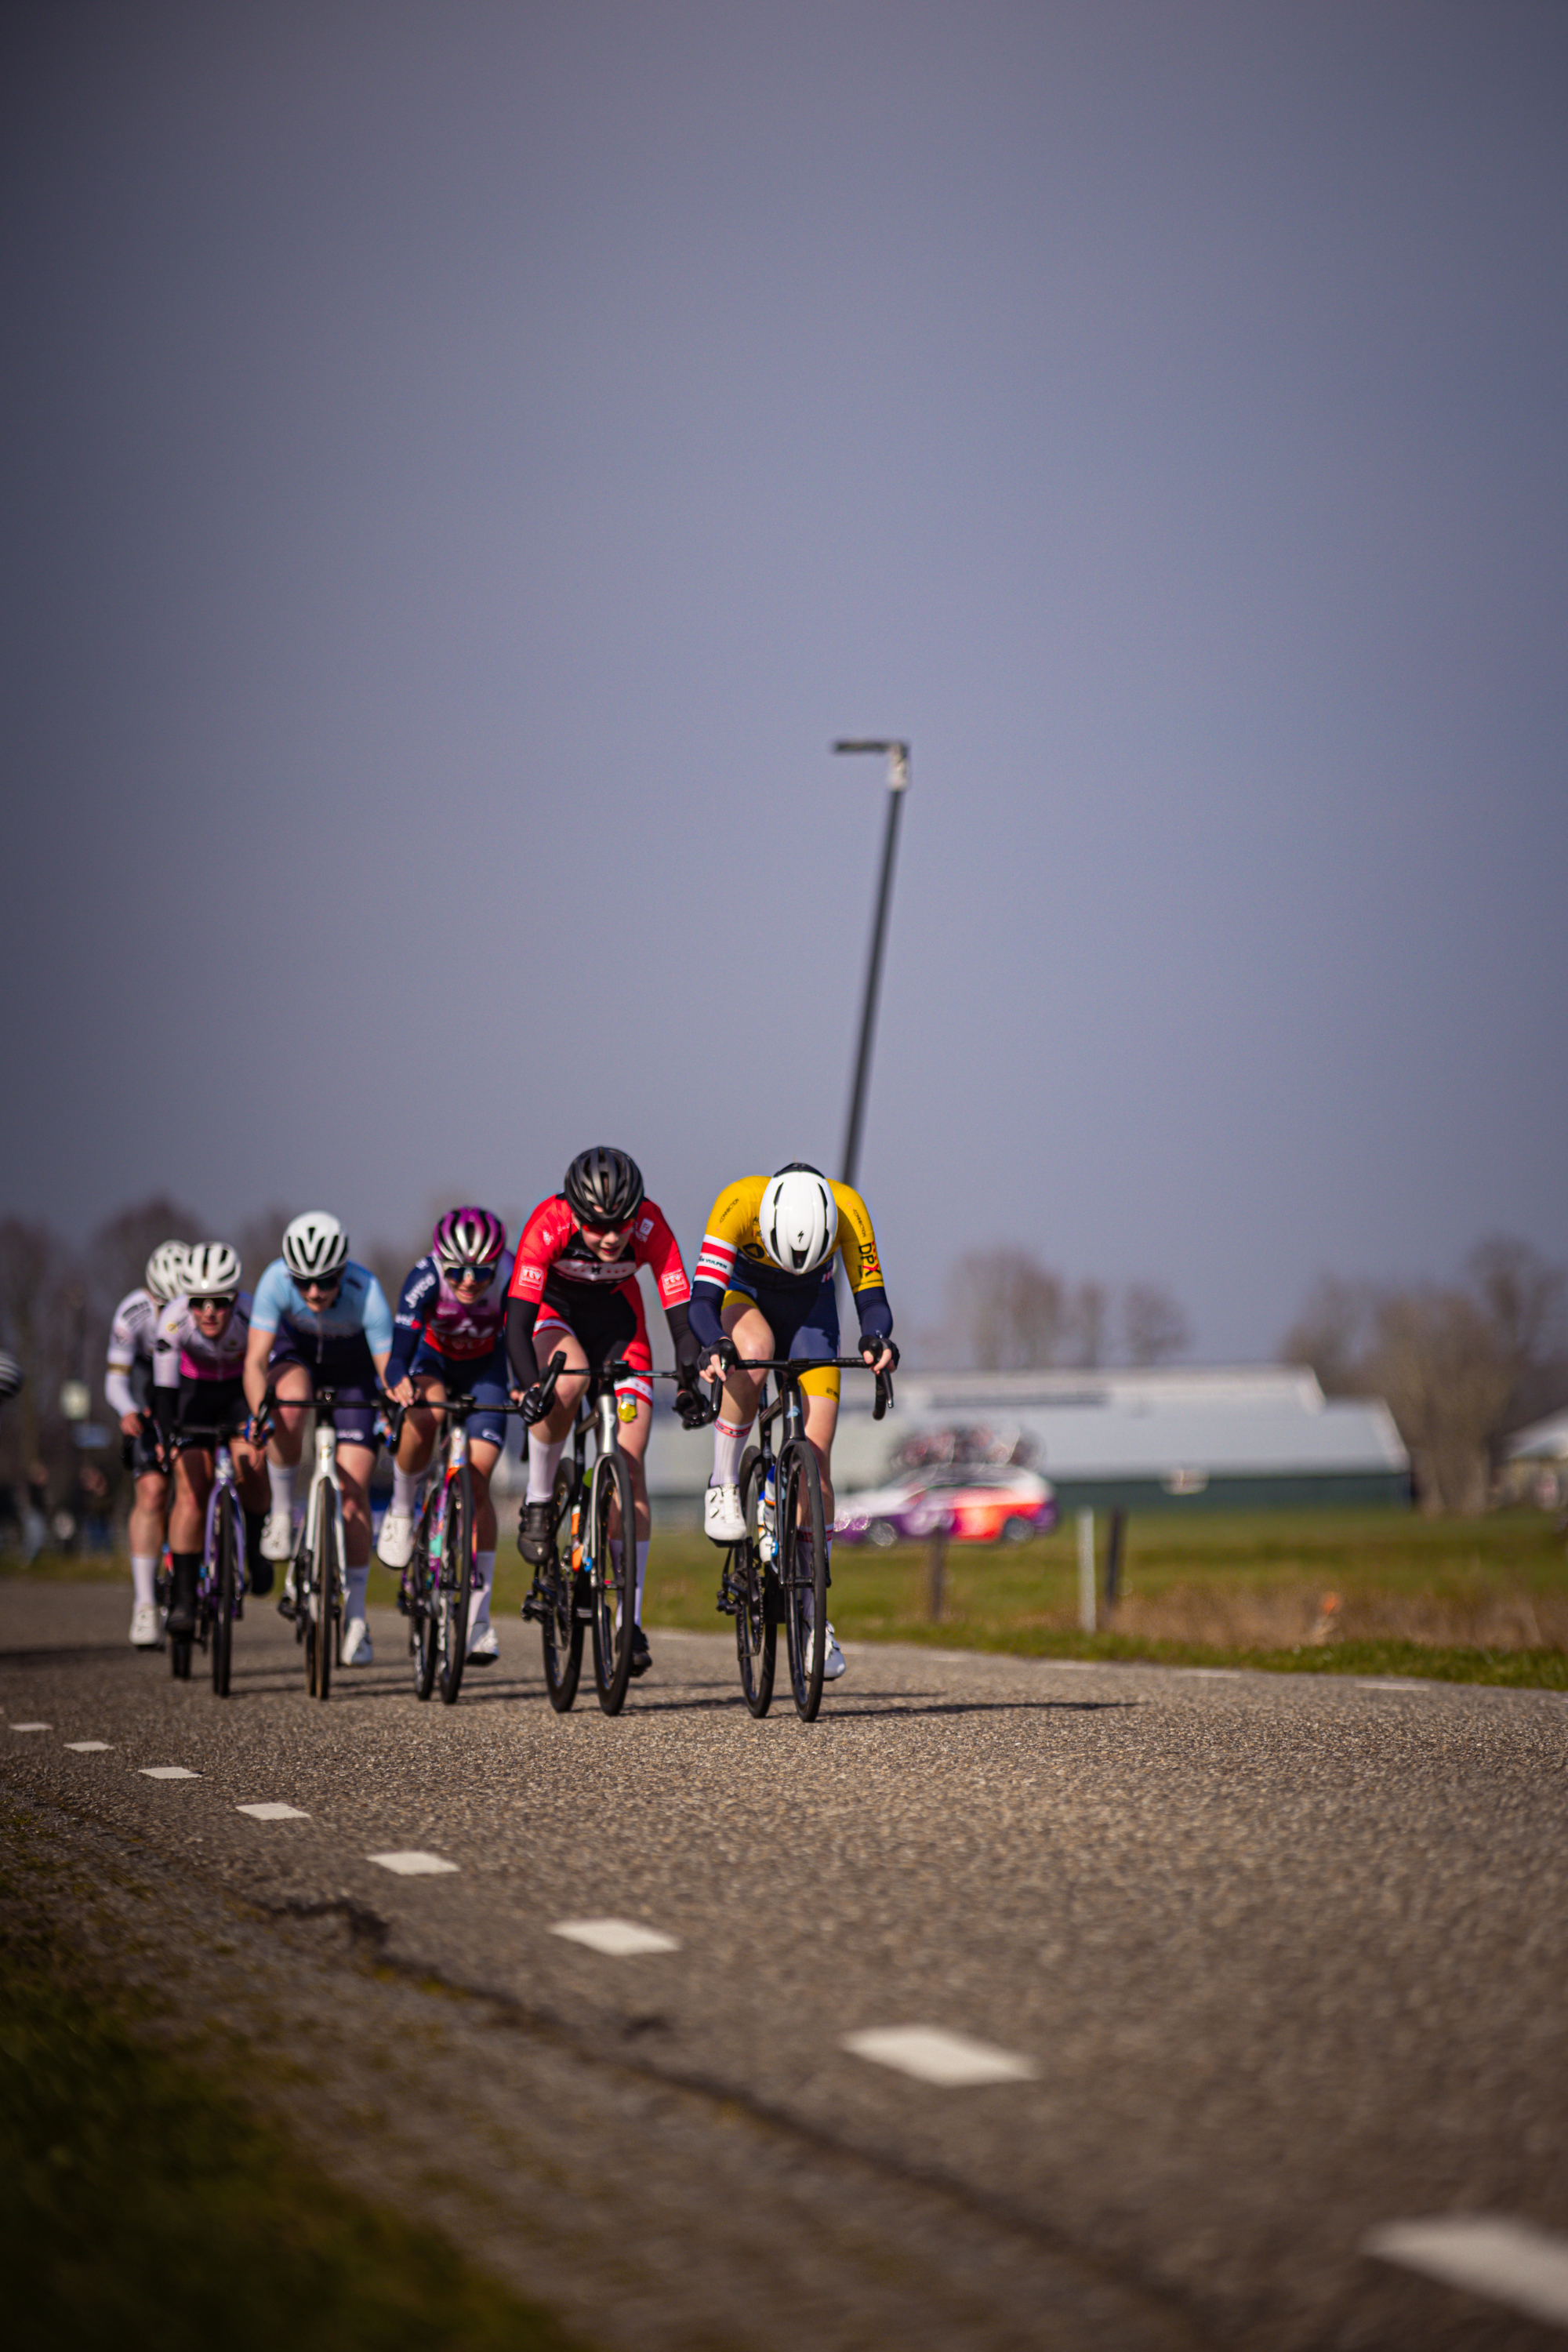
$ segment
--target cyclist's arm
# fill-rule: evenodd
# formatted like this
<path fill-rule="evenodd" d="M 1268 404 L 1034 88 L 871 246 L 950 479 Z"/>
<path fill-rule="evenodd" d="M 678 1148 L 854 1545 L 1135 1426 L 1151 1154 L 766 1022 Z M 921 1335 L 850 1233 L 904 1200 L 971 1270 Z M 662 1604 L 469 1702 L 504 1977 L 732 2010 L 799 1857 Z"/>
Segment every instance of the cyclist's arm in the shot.
<path fill-rule="evenodd" d="M 378 1278 L 372 1273 L 368 1279 L 361 1311 L 361 1326 L 374 1359 L 381 1365 L 384 1363 L 394 1345 L 394 1324 L 392 1309 Z"/>
<path fill-rule="evenodd" d="M 111 1339 L 104 1382 L 104 1394 L 110 1410 L 122 1425 L 138 1419 L 139 1408 L 130 1384 L 129 1375 L 134 1360 L 132 1354 L 121 1351 Z"/>
<path fill-rule="evenodd" d="M 678 1365 L 686 1372 L 695 1366 L 700 1348 L 690 1328 L 689 1311 L 692 1291 L 674 1232 L 656 1204 L 647 1202 L 637 1225 L 636 1257 L 652 1270 L 672 1339 Z"/>
<path fill-rule="evenodd" d="M 439 1292 L 439 1277 L 427 1258 L 417 1262 L 404 1282 L 393 1322 L 393 1338 L 382 1384 L 390 1391 L 396 1390 L 409 1375 L 411 1365 L 426 1328 L 428 1309 Z"/>
<path fill-rule="evenodd" d="M 893 1329 L 893 1318 L 884 1285 L 878 1247 L 868 1209 L 860 1194 L 849 1186 L 836 1182 L 832 1187 L 839 1212 L 839 1245 L 857 1307 L 863 1354 L 868 1343 L 877 1343 L 876 1369 L 888 1369 L 893 1360 L 886 1345 Z"/>
<path fill-rule="evenodd" d="M 689 1308 L 689 1325 L 704 1355 L 722 1343 L 724 1337 L 721 1317 L 723 1297 L 735 1265 L 738 1247 L 754 1207 L 750 1195 L 754 1189 L 760 1201 L 760 1181 L 751 1177 L 726 1188 L 713 1203 L 695 1266 Z"/>
<path fill-rule="evenodd" d="M 268 1382 L 268 1362 L 274 1334 L 271 1329 L 258 1330 L 253 1318 L 247 1336 L 246 1357 L 242 1378 L 247 1401 L 254 1413 L 259 1411 Z"/>
<path fill-rule="evenodd" d="M 507 1305 L 506 1343 L 509 1364 L 516 1389 L 526 1390 L 534 1386 L 540 1379 L 540 1371 L 533 1342 L 533 1333 L 539 1311 L 538 1302 L 517 1297 L 515 1293 L 509 1297 Z"/>

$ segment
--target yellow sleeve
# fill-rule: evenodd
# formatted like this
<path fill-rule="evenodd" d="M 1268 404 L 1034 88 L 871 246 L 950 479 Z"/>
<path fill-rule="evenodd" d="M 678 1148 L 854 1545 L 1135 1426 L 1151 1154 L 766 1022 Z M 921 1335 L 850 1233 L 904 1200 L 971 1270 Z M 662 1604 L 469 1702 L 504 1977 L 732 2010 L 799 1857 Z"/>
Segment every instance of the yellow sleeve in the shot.
<path fill-rule="evenodd" d="M 759 1175 L 739 1180 L 725 1189 L 716 1199 L 706 1227 L 706 1234 L 739 1249 L 747 1240 L 757 1240 L 759 1211 L 767 1179 Z"/>
<path fill-rule="evenodd" d="M 840 1181 L 831 1181 L 831 1188 L 838 1211 L 837 1248 L 842 1255 L 852 1290 L 857 1293 L 871 1287 L 885 1287 L 876 1238 L 868 1209 L 859 1192 Z"/>

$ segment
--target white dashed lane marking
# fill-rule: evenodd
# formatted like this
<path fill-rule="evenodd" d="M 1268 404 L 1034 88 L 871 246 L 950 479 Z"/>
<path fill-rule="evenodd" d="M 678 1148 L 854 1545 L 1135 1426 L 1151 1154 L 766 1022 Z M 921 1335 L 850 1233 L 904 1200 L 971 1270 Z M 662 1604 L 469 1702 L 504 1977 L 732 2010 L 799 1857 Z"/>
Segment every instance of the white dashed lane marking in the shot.
<path fill-rule="evenodd" d="M 310 1818 L 309 1813 L 284 1802 L 272 1801 L 237 1805 L 236 1810 L 258 1821 L 268 1822 L 290 1819 L 303 1820 Z"/>
<path fill-rule="evenodd" d="M 675 1938 L 637 1923 L 614 1918 L 556 1922 L 549 1932 L 614 1958 L 672 1951 L 679 1948 Z"/>
<path fill-rule="evenodd" d="M 367 1858 L 374 1864 L 397 1874 L 409 1875 L 440 1874 L 458 1872 L 458 1864 L 433 1853 L 418 1850 L 405 1850 L 370 1854 Z"/>
<path fill-rule="evenodd" d="M 909 2026 L 862 2031 L 844 2037 L 843 2046 L 854 2054 L 906 2074 L 918 2080 L 947 2087 L 952 2087 L 1033 2078 L 1037 2070 L 1032 2060 L 977 2040 L 936 2027 Z"/>
<path fill-rule="evenodd" d="M 1429 1693 L 1434 1687 L 1430 1683 L 1417 1680 L 1376 1679 L 1361 1679 L 1358 1686 L 1369 1690 L 1404 1692 Z"/>
<path fill-rule="evenodd" d="M 9 1727 L 14 1733 L 24 1734 L 47 1732 L 53 1727 L 50 1724 L 39 1721 L 26 1721 L 24 1722 L 13 1722 Z"/>
<path fill-rule="evenodd" d="M 79 1753 L 88 1753 L 109 1752 L 113 1745 L 99 1740 L 84 1740 L 63 1743 L 68 1751 Z"/>
<path fill-rule="evenodd" d="M 140 1768 L 142 1776 L 162 1780 L 193 1780 L 202 1775 L 184 1766 L 174 1765 L 145 1768 Z"/>
<path fill-rule="evenodd" d="M 1501 2217 L 1455 2215 L 1436 2219 L 1385 2225 L 1371 2233 L 1363 2242 L 1363 2252 L 1511 2306 L 1546 2323 L 1568 2324 L 1568 2239 Z"/>

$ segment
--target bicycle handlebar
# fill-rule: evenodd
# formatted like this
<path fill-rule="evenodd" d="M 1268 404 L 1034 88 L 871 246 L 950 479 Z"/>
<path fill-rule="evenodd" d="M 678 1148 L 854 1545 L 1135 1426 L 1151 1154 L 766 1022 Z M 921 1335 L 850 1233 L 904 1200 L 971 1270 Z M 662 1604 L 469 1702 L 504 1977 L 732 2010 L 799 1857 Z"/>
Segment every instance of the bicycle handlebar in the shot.
<path fill-rule="evenodd" d="M 872 1419 L 880 1421 L 894 1402 L 891 1370 L 877 1371 L 862 1354 L 853 1358 L 795 1360 L 737 1360 L 726 1369 L 788 1374 L 796 1381 L 806 1371 L 826 1369 L 852 1369 L 874 1371 L 876 1391 Z"/>

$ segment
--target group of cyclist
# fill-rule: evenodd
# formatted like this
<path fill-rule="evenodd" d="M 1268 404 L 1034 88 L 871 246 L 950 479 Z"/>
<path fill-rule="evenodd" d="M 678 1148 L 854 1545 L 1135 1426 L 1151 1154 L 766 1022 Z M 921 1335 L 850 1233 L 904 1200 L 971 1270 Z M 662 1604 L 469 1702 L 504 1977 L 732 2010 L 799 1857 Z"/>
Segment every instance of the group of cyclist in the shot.
<path fill-rule="evenodd" d="M 614 1364 L 619 1439 L 631 1475 L 636 1555 L 634 1675 L 650 1664 L 640 1620 L 651 1528 L 645 1462 L 654 1404 L 652 1360 L 638 1271 L 649 1267 L 676 1350 L 675 1409 L 689 1427 L 713 1421 L 715 1454 L 704 1508 L 704 1532 L 723 1548 L 745 1535 L 738 1478 L 763 1377 L 746 1366 L 785 1359 L 816 1366 L 803 1376 L 806 1432 L 821 1468 L 826 1525 L 832 1522 L 830 1465 L 839 1398 L 837 1261 L 842 1256 L 858 1312 L 860 1356 L 874 1371 L 890 1370 L 898 1356 L 871 1219 L 860 1193 L 802 1162 L 732 1183 L 717 1197 L 690 1279 L 672 1228 L 626 1152 L 600 1145 L 574 1159 L 560 1190 L 535 1207 L 511 1251 L 501 1218 L 479 1206 L 449 1209 L 403 1283 L 395 1312 L 374 1272 L 351 1258 L 344 1227 L 324 1212 L 295 1217 L 252 1294 L 243 1289 L 240 1257 L 226 1243 L 162 1244 L 112 1320 L 105 1389 L 136 1478 L 130 1529 L 134 1601 L 130 1640 L 142 1649 L 195 1630 L 205 1509 L 215 1471 L 214 1430 L 227 1429 L 245 1517 L 248 1589 L 265 1596 L 295 1549 L 292 1481 L 316 1389 L 333 1391 L 346 1548 L 345 1666 L 373 1662 L 366 1611 L 372 1538 L 369 1484 L 388 1406 L 396 1407 L 392 1495 L 376 1547 L 383 1566 L 398 1574 L 413 1557 L 422 1481 L 437 1443 L 438 1406 L 460 1392 L 479 1406 L 468 1424 L 476 1540 L 468 1661 L 488 1664 L 500 1648 L 490 1612 L 498 1530 L 490 1482 L 512 1407 L 529 1430 L 528 1476 L 518 1541 L 536 1580 L 556 1557 L 555 1473 L 591 1373 Z M 161 1622 L 156 1582 L 166 1520 L 171 1574 L 166 1619 Z M 846 1663 L 828 1625 L 826 1675 L 837 1678 Z M 559 1356 L 564 1362 L 552 1388 L 544 1370 Z M 292 1612 L 291 1579 L 278 1605 Z"/>

